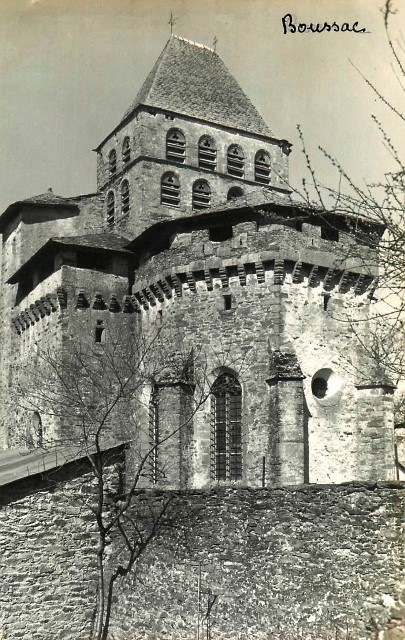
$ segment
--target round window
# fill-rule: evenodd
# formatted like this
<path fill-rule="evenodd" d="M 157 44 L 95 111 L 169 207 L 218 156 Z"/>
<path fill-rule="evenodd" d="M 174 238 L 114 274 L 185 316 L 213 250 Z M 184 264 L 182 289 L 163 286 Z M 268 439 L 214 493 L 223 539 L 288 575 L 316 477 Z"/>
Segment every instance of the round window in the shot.
<path fill-rule="evenodd" d="M 316 372 L 312 378 L 311 387 L 312 392 L 315 398 L 320 399 L 326 399 L 335 395 L 339 390 L 341 386 L 340 378 L 330 369 L 324 368 Z"/>

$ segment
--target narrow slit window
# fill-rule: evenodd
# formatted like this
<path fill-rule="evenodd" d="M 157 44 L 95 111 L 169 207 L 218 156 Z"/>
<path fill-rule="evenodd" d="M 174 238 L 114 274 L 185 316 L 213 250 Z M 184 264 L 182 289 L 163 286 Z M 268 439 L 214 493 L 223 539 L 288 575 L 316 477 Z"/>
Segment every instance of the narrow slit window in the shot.
<path fill-rule="evenodd" d="M 213 139 L 208 136 L 204 136 L 199 140 L 198 153 L 198 163 L 199 167 L 207 169 L 214 171 L 217 165 L 217 151 L 215 143 Z"/>
<path fill-rule="evenodd" d="M 207 181 L 203 180 L 198 180 L 193 184 L 192 195 L 192 208 L 195 210 L 199 210 L 204 209 L 209 207 L 211 202 L 211 190 L 209 185 Z"/>
<path fill-rule="evenodd" d="M 128 180 L 124 180 L 122 183 L 121 188 L 121 204 L 122 214 L 124 215 L 129 213 L 130 207 L 130 201 L 129 184 Z"/>
<path fill-rule="evenodd" d="M 225 294 L 223 297 L 224 306 L 224 310 L 227 311 L 231 310 L 232 308 L 232 298 L 231 294 Z"/>
<path fill-rule="evenodd" d="M 172 172 L 168 172 L 163 175 L 161 181 L 161 203 L 167 206 L 177 207 L 180 203 L 180 185 L 178 177 Z"/>
<path fill-rule="evenodd" d="M 244 177 L 245 167 L 245 159 L 243 151 L 238 145 L 233 145 L 229 147 L 227 155 L 227 166 L 228 174 L 233 176 L 240 177 Z"/>
<path fill-rule="evenodd" d="M 113 227 L 115 222 L 115 201 L 114 192 L 110 191 L 107 196 L 107 223 L 109 227 Z"/>
<path fill-rule="evenodd" d="M 185 138 L 182 132 L 176 129 L 173 129 L 168 132 L 166 140 L 166 159 L 176 162 L 181 163 L 185 162 L 186 149 L 186 145 Z"/>
<path fill-rule="evenodd" d="M 130 139 L 131 138 L 127 137 L 124 140 L 122 150 L 122 154 L 123 164 L 124 166 L 128 164 L 129 163 L 131 159 L 131 154 Z"/>
<path fill-rule="evenodd" d="M 97 320 L 96 326 L 95 329 L 95 342 L 98 343 L 104 343 L 105 341 L 105 329 L 104 322 L 101 320 Z"/>
<path fill-rule="evenodd" d="M 217 481 L 236 480 L 242 479 L 242 390 L 239 382 L 233 374 L 224 373 L 217 378 L 212 388 L 211 406 L 212 412 L 211 437 L 212 447 L 212 478 Z"/>
<path fill-rule="evenodd" d="M 264 184 L 270 184 L 270 157 L 268 153 L 264 151 L 259 151 L 255 157 L 255 181 Z"/>
<path fill-rule="evenodd" d="M 110 178 L 114 177 L 116 175 L 117 171 L 117 161 L 116 152 L 114 149 L 110 151 L 109 158 L 109 174 Z"/>

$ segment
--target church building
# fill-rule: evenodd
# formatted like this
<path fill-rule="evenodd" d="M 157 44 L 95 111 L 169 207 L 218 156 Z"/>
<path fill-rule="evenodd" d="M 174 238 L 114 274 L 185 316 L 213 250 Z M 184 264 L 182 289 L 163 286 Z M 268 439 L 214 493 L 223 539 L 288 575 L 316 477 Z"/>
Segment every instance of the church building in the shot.
<path fill-rule="evenodd" d="M 365 354 L 378 267 L 376 240 L 384 230 L 366 218 L 316 208 L 295 199 L 289 180 L 290 143 L 272 132 L 214 49 L 172 35 L 128 110 L 97 148 L 97 192 L 65 198 L 50 191 L 12 204 L 0 215 L 0 229 L 3 237 L 1 327 L 3 405 L 0 428 L 0 446 L 4 449 L 30 444 L 33 448 L 63 439 L 67 428 L 36 412 L 21 414 L 13 404 L 11 391 L 38 349 L 57 349 L 68 340 L 103 342 L 112 326 L 119 330 L 123 341 L 160 331 L 174 352 L 187 345 L 193 358 L 203 354 L 209 389 L 206 402 L 187 420 L 181 381 L 156 378 L 142 388 L 143 406 L 136 417 L 136 428 L 158 451 L 149 482 L 171 488 L 204 488 L 220 483 L 253 487 L 393 479 L 395 475 L 392 408 L 392 387 Z M 159 438 L 172 431 L 174 435 L 159 449 Z"/>

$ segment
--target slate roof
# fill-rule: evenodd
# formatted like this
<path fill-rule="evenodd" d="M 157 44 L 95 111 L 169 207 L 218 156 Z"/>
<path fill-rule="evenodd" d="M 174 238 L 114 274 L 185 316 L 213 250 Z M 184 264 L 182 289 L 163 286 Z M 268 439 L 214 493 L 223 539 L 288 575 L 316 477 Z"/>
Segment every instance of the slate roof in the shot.
<path fill-rule="evenodd" d="M 100 234 L 90 234 L 77 236 L 57 237 L 53 237 L 50 239 L 53 243 L 73 246 L 117 251 L 129 253 L 125 248 L 129 243 L 127 239 L 119 235 L 107 233 L 102 233 Z"/>
<path fill-rule="evenodd" d="M 140 105 L 155 107 L 223 125 L 270 137 L 275 137 L 272 132 L 223 62 L 212 49 L 172 35 L 130 107 L 124 115 L 123 121 Z"/>
<path fill-rule="evenodd" d="M 12 203 L 0 216 L 0 232 L 2 232 L 13 217 L 22 207 L 42 208 L 53 207 L 63 207 L 69 209 L 78 209 L 79 203 L 82 199 L 92 197 L 97 194 L 89 194 L 71 197 L 64 197 L 53 193 L 52 189 L 48 189 L 46 192 Z"/>
<path fill-rule="evenodd" d="M 57 245 L 61 244 L 73 247 L 82 247 L 88 249 L 93 249 L 104 252 L 118 252 L 132 258 L 134 253 L 126 248 L 129 243 L 127 239 L 118 235 L 106 234 L 92 234 L 79 236 L 63 237 L 52 237 L 34 254 L 15 271 L 6 282 L 12 284 L 19 282 L 24 275 L 32 270 L 35 264 L 39 263 L 44 257 L 49 257 L 56 252 Z"/>
<path fill-rule="evenodd" d="M 89 455 L 93 455 L 96 451 L 95 446 L 86 449 L 83 445 L 71 443 L 71 445 L 65 444 L 56 444 L 52 447 L 48 449 L 37 449 L 33 450 L 25 449 L 7 449 L 0 452 L 0 487 L 32 476 L 41 475 L 48 471 L 58 469 L 72 463 L 76 463 L 79 469 L 79 461 L 86 462 Z M 128 443 L 110 438 L 105 438 L 101 445 L 101 450 L 106 451 L 118 448 L 125 447 Z"/>

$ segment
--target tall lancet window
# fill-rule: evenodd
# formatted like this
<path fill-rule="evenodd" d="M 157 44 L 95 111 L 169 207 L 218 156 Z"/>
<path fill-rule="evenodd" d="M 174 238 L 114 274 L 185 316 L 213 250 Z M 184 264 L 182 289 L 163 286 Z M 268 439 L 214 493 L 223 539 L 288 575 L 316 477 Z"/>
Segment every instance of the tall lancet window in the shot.
<path fill-rule="evenodd" d="M 264 151 L 259 151 L 255 157 L 255 181 L 264 184 L 270 184 L 270 158 L 269 154 Z"/>
<path fill-rule="evenodd" d="M 158 387 L 154 384 L 151 389 L 149 404 L 149 457 L 148 461 L 150 470 L 150 477 L 153 484 L 157 484 L 159 477 L 158 467 L 159 445 L 159 400 Z"/>
<path fill-rule="evenodd" d="M 212 388 L 211 407 L 212 412 L 211 425 L 212 477 L 216 480 L 237 480 L 242 478 L 242 391 L 240 383 L 235 376 L 229 373 L 222 373 L 216 380 Z"/>

